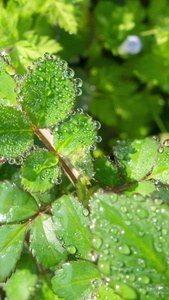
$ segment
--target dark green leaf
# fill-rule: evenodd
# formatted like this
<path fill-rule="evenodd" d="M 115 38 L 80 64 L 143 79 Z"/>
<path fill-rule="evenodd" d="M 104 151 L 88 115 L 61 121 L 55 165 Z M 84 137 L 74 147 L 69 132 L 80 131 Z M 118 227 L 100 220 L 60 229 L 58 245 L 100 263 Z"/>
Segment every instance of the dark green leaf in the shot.
<path fill-rule="evenodd" d="M 59 241 L 56 237 L 54 229 L 54 225 L 49 215 L 41 214 L 41 215 L 37 217 L 33 224 L 31 231 L 30 242 L 30 246 L 32 250 L 33 255 L 37 258 L 38 263 L 43 265 L 45 268 L 50 269 L 54 271 L 58 265 L 60 263 L 65 261 L 67 255 L 65 250 L 61 245 Z"/>
<path fill-rule="evenodd" d="M 7 277 L 9 277 L 12 272 L 15 268 L 18 260 L 19 260 L 23 246 L 23 244 L 25 236 L 25 232 L 26 228 L 25 225 L 21 225 L 17 224 L 18 225 L 4 225 L 0 227 L 0 278 L 0 282 L 1 282 L 5 281 Z"/>
<path fill-rule="evenodd" d="M 153 165 L 154 164 L 157 153 L 157 149 L 159 148 L 159 144 L 154 140 L 147 138 L 143 140 L 126 141 L 122 141 L 118 145 L 114 146 L 114 155 L 115 155 L 122 174 L 127 182 L 130 182 L 137 181 L 145 177 L 148 172 L 150 172 Z"/>
<path fill-rule="evenodd" d="M 32 127 L 29 121 L 25 115 L 11 107 L 6 107 L 0 106 L 0 141 L 1 139 L 0 148 L 0 156 L 4 156 L 6 158 L 15 158 L 15 157 L 23 154 L 30 146 L 32 142 L 32 135 L 33 137 Z"/>
<path fill-rule="evenodd" d="M 92 286 L 92 281 L 97 278 L 100 278 L 100 274 L 96 268 L 95 265 L 87 261 L 75 261 L 77 262 L 72 262 L 64 264 L 60 270 L 56 271 L 55 275 L 52 279 L 52 283 L 54 291 L 59 297 L 64 298 L 68 300 L 81 300 L 86 298 L 84 297 L 88 297 L 91 292 L 96 291 L 95 288 L 94 283 Z"/>
<path fill-rule="evenodd" d="M 113 193 L 102 193 L 98 192 L 92 197 L 90 202 L 91 218 L 91 230 L 93 234 L 93 246 L 96 253 L 98 268 L 104 275 L 109 277 L 110 281 L 110 286 L 114 288 L 116 293 L 127 299 L 138 299 L 137 293 L 140 295 L 140 299 L 144 299 L 145 294 L 150 297 L 167 297 L 169 290 L 168 277 L 169 279 L 169 270 L 168 266 L 169 260 L 169 242 L 168 238 L 169 218 L 169 207 L 162 204 L 162 201 L 154 201 L 150 198 L 145 198 L 138 194 L 132 194 L 130 198 L 125 195 L 119 196 Z M 159 289 L 160 285 L 163 288 Z"/>
<path fill-rule="evenodd" d="M 54 137 L 54 141 L 56 150 L 63 155 L 64 155 L 68 156 L 71 152 L 75 151 L 79 148 L 77 147 L 81 147 L 85 146 L 89 151 L 91 145 L 95 142 L 96 132 L 94 127 L 95 123 L 93 123 L 92 118 L 83 114 L 75 113 L 77 114 L 71 115 L 59 126 L 57 126 L 56 131 Z"/>
<path fill-rule="evenodd" d="M 37 272 L 37 268 L 34 260 L 33 259 L 31 254 L 24 254 L 21 259 L 21 260 L 18 265 L 16 271 L 7 282 L 4 286 L 7 296 L 10 300 L 19 300 L 17 299 L 28 300 L 29 298 L 31 293 L 34 292 L 36 283 L 38 278 Z"/>
<path fill-rule="evenodd" d="M 15 185 L 8 182 L 0 182 L 0 223 L 11 222 L 18 222 L 31 217 L 36 214 L 39 210 L 35 200 L 34 199 L 30 194 L 22 190 Z"/>
<path fill-rule="evenodd" d="M 118 183 L 119 179 L 119 174 L 117 169 L 118 168 L 114 166 L 112 162 L 107 159 L 106 157 L 99 157 L 94 163 L 95 176 L 99 181 L 105 185 L 112 187 L 113 187 Z"/>
<path fill-rule="evenodd" d="M 59 171 L 60 169 L 58 165 L 58 156 L 56 156 L 54 152 L 49 152 L 42 149 L 39 150 L 31 153 L 27 158 L 22 168 L 22 182 L 26 189 L 27 189 L 33 192 L 39 192 L 43 193 L 52 188 L 55 183 L 56 178 L 58 177 L 60 173 Z"/>
<path fill-rule="evenodd" d="M 62 239 L 68 251 L 70 254 L 74 254 L 81 258 L 87 258 L 89 253 L 91 250 L 91 245 L 90 241 L 91 235 L 88 226 L 89 225 L 88 212 L 73 196 L 69 195 L 68 196 L 64 195 L 59 199 L 54 202 L 52 206 L 53 219 L 56 232 L 57 236 Z"/>

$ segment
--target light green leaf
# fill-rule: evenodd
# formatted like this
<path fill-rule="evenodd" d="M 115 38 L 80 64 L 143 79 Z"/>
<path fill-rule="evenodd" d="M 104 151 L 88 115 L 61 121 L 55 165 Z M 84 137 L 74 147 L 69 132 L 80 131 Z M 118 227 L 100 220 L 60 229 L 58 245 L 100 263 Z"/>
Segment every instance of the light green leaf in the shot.
<path fill-rule="evenodd" d="M 147 181 L 143 180 L 145 181 L 138 182 L 134 184 L 133 184 L 128 188 L 125 190 L 125 194 L 129 196 L 134 193 L 137 193 L 142 195 L 143 196 L 150 196 L 150 194 L 156 190 L 155 186 L 151 181 Z"/>
<path fill-rule="evenodd" d="M 39 192 L 43 193 L 52 188 L 55 183 L 55 179 L 59 176 L 59 171 L 60 169 L 58 165 L 58 156 L 56 156 L 54 152 L 49 152 L 41 149 L 39 150 L 31 153 L 27 158 L 21 170 L 22 170 L 22 183 L 26 189 L 30 190 L 33 192 Z"/>
<path fill-rule="evenodd" d="M 85 147 L 79 147 L 77 150 L 77 151 L 72 152 L 69 156 L 69 158 L 72 164 L 81 176 L 81 178 L 80 178 L 83 183 L 89 183 L 89 180 L 94 177 L 93 176 L 94 172 L 93 165 L 92 159 L 93 160 L 91 153 L 87 148 L 87 147 L 83 146 Z"/>
<path fill-rule="evenodd" d="M 169 286 L 168 282 L 169 276 L 169 270 L 168 266 L 169 260 L 169 242 L 168 238 L 169 230 L 169 207 L 162 204 L 162 201 L 154 201 L 150 198 L 145 198 L 138 194 L 132 194 L 130 198 L 125 195 L 119 195 L 112 193 L 106 193 L 98 192 L 90 199 L 91 223 L 91 231 L 93 235 L 93 245 L 96 255 L 98 268 L 105 276 L 109 277 L 110 286 L 114 288 L 116 293 L 126 299 L 138 299 L 139 294 L 140 299 L 144 299 L 145 294 L 150 297 L 161 297 L 165 298 L 169 293 Z M 163 287 L 159 290 L 159 286 Z"/>
<path fill-rule="evenodd" d="M 56 127 L 54 137 L 54 141 L 56 150 L 63 155 L 68 156 L 71 152 L 76 151 L 77 151 L 78 147 L 82 147 L 84 146 L 86 150 L 89 150 L 91 145 L 95 142 L 96 132 L 94 126 L 95 123 L 93 123 L 92 118 L 83 114 L 75 113 L 77 114 L 71 115 L 62 123 Z"/>
<path fill-rule="evenodd" d="M 38 278 L 37 269 L 37 267 L 34 260 L 33 259 L 31 254 L 24 254 L 21 258 L 21 260 L 18 265 L 15 273 L 13 274 L 12 274 L 11 278 L 7 280 L 6 284 L 4 286 L 4 290 L 6 291 L 7 297 L 11 300 L 19 300 L 17 299 L 28 300 L 29 298 L 31 293 L 34 292 L 36 283 Z"/>
<path fill-rule="evenodd" d="M 0 182 L 0 223 L 11 222 L 18 222 L 31 217 L 36 214 L 39 210 L 35 200 L 34 199 L 30 194 L 24 191 L 19 188 L 14 184 L 12 184 L 9 182 Z"/>
<path fill-rule="evenodd" d="M 3 98 L 7 98 L 10 102 L 8 103 L 13 103 L 11 104 L 16 105 L 17 103 L 16 99 L 16 95 L 14 91 L 15 87 L 16 89 L 16 84 L 13 79 L 10 75 L 4 72 L 1 72 L 0 75 L 0 102 L 3 103 Z"/>
<path fill-rule="evenodd" d="M 0 147 L 0 156 L 4 156 L 6 158 L 14 158 L 18 156 L 23 154 L 30 146 L 32 142 L 32 135 L 33 137 L 32 127 L 29 121 L 25 115 L 20 111 L 15 110 L 14 108 L 5 106 L 6 107 L 0 106 L 0 142 L 1 140 Z"/>
<path fill-rule="evenodd" d="M 87 261 L 75 261 L 77 262 L 72 262 L 64 264 L 61 269 L 55 272 L 55 276 L 52 279 L 52 283 L 54 291 L 59 297 L 64 298 L 68 300 L 81 300 L 88 296 L 91 292 L 96 291 L 94 286 L 91 281 L 95 281 L 93 279 L 100 278 L 100 274 L 96 268 L 95 265 Z"/>
<path fill-rule="evenodd" d="M 5 281 L 7 277 L 9 277 L 12 272 L 14 270 L 18 260 L 19 260 L 23 246 L 23 244 L 25 236 L 25 231 L 26 229 L 25 224 L 21 225 L 18 224 L 14 225 L 4 225 L 0 227 L 0 278 L 0 282 L 1 282 Z"/>
<path fill-rule="evenodd" d="M 154 165 L 152 173 L 148 176 L 148 179 L 155 179 L 161 181 L 161 182 L 169 184 L 169 147 L 166 147 L 162 148 L 162 153 L 158 153 L 158 155 Z"/>
<path fill-rule="evenodd" d="M 118 183 L 119 179 L 119 174 L 117 169 L 112 162 L 105 157 L 100 157 L 94 161 L 95 178 L 99 180 L 99 181 L 105 185 L 112 187 L 113 187 Z"/>
<path fill-rule="evenodd" d="M 89 225 L 88 212 L 73 196 L 69 195 L 65 195 L 58 199 L 54 202 L 52 206 L 53 220 L 56 232 L 59 237 L 64 243 L 68 252 L 71 254 L 77 255 L 78 257 L 87 259 L 88 255 L 91 250 L 91 245 L 90 241 L 91 235 L 88 226 Z"/>
<path fill-rule="evenodd" d="M 54 225 L 49 215 L 41 214 L 41 215 L 37 217 L 33 224 L 31 231 L 30 240 L 30 246 L 32 250 L 33 255 L 35 256 L 39 264 L 42 264 L 46 269 L 50 269 L 54 271 L 58 265 L 59 264 L 65 261 L 67 255 L 65 250 L 61 245 L 59 241 L 56 237 L 54 229 Z"/>
<path fill-rule="evenodd" d="M 118 165 L 119 165 L 121 172 L 123 176 L 127 182 L 131 182 L 140 180 L 144 178 L 148 172 L 150 172 L 153 165 L 155 161 L 155 159 L 157 155 L 157 149 L 159 148 L 159 144 L 156 141 L 149 138 L 146 138 L 142 140 L 136 140 L 132 141 L 128 140 L 126 141 L 122 141 L 117 145 L 113 147 L 113 152 L 116 157 Z"/>
<path fill-rule="evenodd" d="M 101 287 L 98 292 L 98 299 L 103 300 L 108 299 L 115 300 L 119 300 L 124 299 L 122 298 L 116 294 L 115 294 L 113 289 L 109 287 L 106 286 L 108 285 L 105 285 Z"/>
<path fill-rule="evenodd" d="M 36 292 L 36 295 L 30 299 L 33 300 L 41 299 L 46 300 L 56 300 L 61 299 L 56 296 L 58 295 L 55 295 L 52 289 L 51 284 L 49 280 L 46 276 L 41 276 L 39 281 L 38 284 Z"/>
<path fill-rule="evenodd" d="M 46 58 L 40 58 L 33 71 L 31 69 L 28 74 L 25 78 L 21 83 L 21 87 L 18 93 L 22 95 L 23 102 L 22 103 L 23 110 L 25 111 L 31 120 L 36 126 L 41 128 L 55 124 L 65 118 L 70 111 L 74 105 L 75 95 L 75 88 L 73 83 L 73 79 L 74 74 L 73 70 L 67 68 L 67 63 L 55 57 L 52 58 L 49 54 L 45 54 Z"/>

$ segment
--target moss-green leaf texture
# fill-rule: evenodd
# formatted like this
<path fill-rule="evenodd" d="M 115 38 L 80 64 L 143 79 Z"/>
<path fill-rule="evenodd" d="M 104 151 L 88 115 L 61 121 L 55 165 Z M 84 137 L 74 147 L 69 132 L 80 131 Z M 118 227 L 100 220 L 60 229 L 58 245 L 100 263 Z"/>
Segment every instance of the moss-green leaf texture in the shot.
<path fill-rule="evenodd" d="M 31 153 L 27 158 L 22 168 L 22 174 L 21 172 L 22 179 L 22 183 L 26 189 L 27 189 L 33 192 L 39 192 L 43 193 L 52 188 L 55 182 L 55 179 L 59 176 L 59 172 L 60 168 L 58 165 L 58 156 L 56 156 L 54 152 L 44 151 L 46 150 L 40 149 L 36 151 Z"/>
<path fill-rule="evenodd" d="M 9 182 L 0 182 L 0 223 L 13 222 L 17 222 L 21 221 L 25 219 L 28 219 L 34 215 L 39 211 L 38 205 L 36 203 L 35 199 L 28 193 L 24 191 L 19 188 L 14 184 L 12 184 Z"/>
<path fill-rule="evenodd" d="M 75 96 L 76 90 L 73 78 L 74 74 L 74 71 L 67 67 L 67 63 L 64 61 L 60 61 L 60 59 L 56 57 L 46 54 L 46 56 L 44 59 L 40 58 L 33 70 L 29 70 L 27 75 L 25 77 L 18 85 L 18 96 L 20 96 L 22 100 L 22 107 L 33 123 L 35 125 L 39 128 L 44 128 L 44 127 L 56 124 L 60 121 L 65 118 L 70 111 L 74 105 Z"/>
<path fill-rule="evenodd" d="M 14 158 L 20 155 L 24 154 L 25 151 L 31 146 L 32 142 L 33 131 L 32 130 L 32 126 L 29 121 L 27 117 L 20 111 L 18 111 L 12 107 L 2 106 L 0 106 L 0 156 L 2 156 L 9 159 L 10 158 Z"/>
<path fill-rule="evenodd" d="M 55 131 L 54 138 L 55 147 L 57 151 L 63 155 L 68 156 L 71 152 L 75 151 L 79 147 L 85 146 L 88 150 L 90 147 L 95 141 L 96 132 L 92 118 L 82 113 L 76 113 L 72 115 L 71 115 L 62 123 L 57 126 Z"/>
<path fill-rule="evenodd" d="M 91 221 L 91 231 L 93 235 L 93 244 L 96 254 L 98 267 L 101 273 L 110 278 L 110 286 L 114 287 L 116 293 L 125 298 L 128 289 L 127 286 L 131 287 L 131 294 L 134 293 L 136 298 L 126 298 L 129 299 L 137 299 L 138 294 L 141 300 L 147 295 L 156 299 L 161 299 L 160 296 L 168 300 L 169 286 L 168 282 L 169 276 L 169 243 L 168 239 L 169 229 L 169 209 L 167 205 L 163 204 L 161 200 L 154 201 L 150 198 L 146 198 L 138 194 L 132 194 L 129 198 L 125 195 L 118 195 L 114 193 L 105 193 L 99 192 L 94 195 L 90 199 Z"/>

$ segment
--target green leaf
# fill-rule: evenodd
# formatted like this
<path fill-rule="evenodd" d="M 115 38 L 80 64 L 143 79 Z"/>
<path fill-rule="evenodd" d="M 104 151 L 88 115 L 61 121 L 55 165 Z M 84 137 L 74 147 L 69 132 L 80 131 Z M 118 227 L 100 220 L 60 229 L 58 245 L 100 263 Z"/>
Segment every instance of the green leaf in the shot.
<path fill-rule="evenodd" d="M 93 176 L 94 172 L 93 168 L 93 164 L 92 160 L 93 160 L 92 156 L 89 150 L 85 146 L 83 147 L 79 147 L 77 150 L 77 151 L 72 152 L 69 156 L 69 158 L 72 164 L 81 176 L 81 178 L 80 178 L 83 183 L 89 183 L 89 180 L 94 177 Z"/>
<path fill-rule="evenodd" d="M 124 299 L 114 293 L 114 290 L 106 285 L 105 285 L 101 287 L 98 292 L 98 299 L 103 300 L 108 299 L 115 300 L 119 300 Z"/>
<path fill-rule="evenodd" d="M 12 272 L 13 272 L 20 257 L 23 246 L 23 244 L 25 236 L 25 231 L 26 229 L 25 224 L 21 225 L 17 224 L 13 225 L 4 225 L 0 227 L 0 237 L 1 235 L 0 244 L 0 282 L 1 282 L 5 281 L 7 277 L 9 277 Z"/>
<path fill-rule="evenodd" d="M 96 268 L 95 265 L 90 262 L 86 261 L 75 261 L 77 262 L 72 262 L 64 264 L 61 269 L 55 272 L 55 276 L 52 279 L 52 283 L 54 291 L 59 297 L 64 298 L 68 300 L 81 300 L 88 296 L 91 292 L 95 290 L 95 287 L 93 286 L 91 281 L 95 281 L 93 279 L 100 278 L 100 274 Z"/>
<path fill-rule="evenodd" d="M 169 189 L 167 188 L 163 188 L 161 187 L 160 189 L 153 192 L 152 195 L 152 199 L 154 199 L 154 201 L 159 202 L 163 202 L 167 204 L 169 203 Z"/>
<path fill-rule="evenodd" d="M 39 282 L 38 281 L 38 286 L 36 291 L 36 295 L 30 299 L 33 300 L 41 299 L 45 300 L 57 300 L 61 298 L 59 298 L 55 295 L 53 291 L 50 283 L 48 278 L 45 276 L 41 276 Z"/>
<path fill-rule="evenodd" d="M 16 105 L 17 103 L 16 99 L 16 95 L 14 91 L 15 87 L 16 89 L 16 84 L 13 79 L 10 75 L 4 72 L 1 72 L 0 75 L 0 102 L 2 102 L 3 98 L 7 98 L 13 105 Z"/>
<path fill-rule="evenodd" d="M 114 166 L 112 162 L 105 157 L 99 157 L 98 159 L 94 161 L 95 178 L 105 185 L 112 187 L 113 187 L 118 183 L 119 179 L 119 174 L 117 169 L 118 168 Z"/>
<path fill-rule="evenodd" d="M 143 196 L 150 196 L 150 194 L 154 192 L 156 189 L 154 184 L 150 181 L 144 181 L 146 180 L 139 182 L 138 182 L 134 184 L 133 184 L 128 188 L 125 190 L 125 194 L 129 196 L 134 193 L 137 193 L 142 195 Z"/>
<path fill-rule="evenodd" d="M 37 213 L 39 209 L 33 197 L 28 193 L 24 191 L 19 188 L 14 184 L 12 184 L 9 182 L 0 182 L 0 223 L 11 222 L 18 222 L 31 217 Z"/>
<path fill-rule="evenodd" d="M 113 151 L 116 158 L 122 174 L 125 179 L 127 182 L 131 182 L 140 180 L 144 178 L 148 172 L 150 172 L 154 164 L 157 153 L 157 149 L 159 148 L 159 144 L 156 141 L 149 138 L 145 138 L 147 139 L 140 140 L 136 140 L 132 141 L 128 140 L 126 141 L 122 141 L 117 145 L 113 147 Z"/>
<path fill-rule="evenodd" d="M 169 148 L 167 147 L 161 148 L 162 152 L 160 153 L 158 153 L 158 155 L 154 165 L 152 173 L 148 176 L 148 179 L 155 179 L 161 181 L 161 182 L 169 184 Z"/>
<path fill-rule="evenodd" d="M 47 7 L 46 4 L 43 8 L 44 10 L 48 9 L 49 18 L 54 24 L 56 21 L 56 17 L 58 21 L 60 27 L 67 31 L 69 31 L 73 33 L 77 33 L 77 27 L 78 25 L 76 13 L 76 8 L 75 3 L 72 3 L 72 1 L 66 0 L 59 1 L 51 0 Z M 49 8 L 50 5 L 50 10 Z"/>
<path fill-rule="evenodd" d="M 168 265 L 169 259 L 169 242 L 168 238 L 169 230 L 169 207 L 160 201 L 153 202 L 151 198 L 145 198 L 138 194 L 132 194 L 130 198 L 125 195 L 119 195 L 112 193 L 105 193 L 99 192 L 92 196 L 90 201 L 91 221 L 91 231 L 93 235 L 93 239 L 94 255 L 96 255 L 98 268 L 104 275 L 109 277 L 110 286 L 115 288 L 115 292 L 126 299 L 138 299 L 138 294 L 140 295 L 140 299 L 144 299 L 145 294 L 150 297 L 161 297 L 165 298 L 169 292 L 169 283 L 168 285 L 169 271 Z M 159 286 L 163 287 L 159 292 Z"/>
<path fill-rule="evenodd" d="M 39 58 L 38 62 L 35 67 L 33 71 L 31 69 L 28 74 L 21 83 L 20 90 L 17 92 L 21 95 L 23 100 L 22 105 L 23 109 L 27 114 L 31 120 L 36 126 L 41 128 L 55 124 L 65 118 L 70 111 L 74 105 L 75 95 L 75 87 L 73 81 L 74 71 L 68 68 L 67 67 L 67 63 L 54 56 L 53 57 L 48 54 L 45 54 L 46 58 Z"/>
<path fill-rule="evenodd" d="M 89 253 L 91 250 L 91 245 L 90 241 L 91 235 L 88 226 L 89 225 L 88 212 L 73 196 L 69 195 L 65 195 L 58 199 L 54 202 L 52 206 L 53 220 L 56 232 L 59 237 L 64 243 L 68 252 L 72 254 L 76 255 L 81 258 L 87 258 Z"/>
<path fill-rule="evenodd" d="M 79 113 L 75 113 L 77 114 L 71 115 L 62 123 L 56 127 L 54 137 L 54 141 L 56 150 L 63 155 L 68 156 L 71 152 L 75 151 L 79 148 L 77 147 L 81 147 L 85 146 L 85 148 L 89 150 L 91 145 L 95 142 L 96 132 L 94 127 L 95 123 L 93 123 L 92 118 L 83 114 Z"/>
<path fill-rule="evenodd" d="M 35 256 L 39 264 L 42 264 L 46 269 L 50 269 L 54 271 L 58 265 L 59 264 L 65 261 L 67 255 L 65 250 L 61 245 L 59 241 L 56 237 L 54 230 L 54 225 L 52 221 L 50 216 L 43 214 L 41 214 L 41 215 L 37 217 L 33 224 L 31 231 L 30 242 L 30 246 L 32 250 L 33 255 Z"/>
<path fill-rule="evenodd" d="M 22 170 L 22 183 L 26 189 L 30 190 L 33 192 L 39 192 L 43 193 L 52 188 L 55 183 L 55 179 L 59 176 L 60 172 L 59 171 L 60 169 L 58 165 L 58 156 L 56 156 L 54 152 L 49 152 L 42 149 L 36 151 L 31 153 L 27 158 L 21 170 Z"/>
<path fill-rule="evenodd" d="M 7 280 L 6 284 L 4 286 L 4 290 L 6 291 L 7 297 L 11 300 L 16 300 L 20 299 L 24 300 L 28 300 L 32 292 L 34 292 L 36 283 L 38 278 L 37 271 L 37 267 L 34 260 L 33 259 L 31 254 L 24 254 L 21 258 L 21 260 L 18 265 L 15 273 L 13 274 L 12 274 L 11 278 Z"/>
<path fill-rule="evenodd" d="M 29 121 L 25 115 L 11 107 L 6 107 L 0 106 L 0 141 L 1 139 L 0 148 L 0 156 L 2 156 L 6 158 L 15 158 L 15 157 L 23 154 L 30 146 L 32 142 L 32 135 L 33 137 L 32 127 Z"/>

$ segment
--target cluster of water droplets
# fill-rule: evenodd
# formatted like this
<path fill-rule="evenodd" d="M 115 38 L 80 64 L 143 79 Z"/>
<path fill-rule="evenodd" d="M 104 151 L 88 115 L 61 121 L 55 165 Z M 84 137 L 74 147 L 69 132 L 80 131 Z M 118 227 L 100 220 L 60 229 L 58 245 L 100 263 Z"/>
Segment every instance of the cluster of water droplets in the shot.
<path fill-rule="evenodd" d="M 71 144 L 72 150 L 76 150 L 78 146 L 83 146 L 87 147 L 91 150 L 95 150 L 96 148 L 95 144 L 97 141 L 97 143 L 101 142 L 102 138 L 99 136 L 97 136 L 97 130 L 99 130 L 101 126 L 101 124 L 97 121 L 93 121 L 91 117 L 85 114 L 84 113 L 82 108 L 78 108 L 76 111 L 72 110 L 69 115 L 67 115 L 64 121 L 58 123 L 54 133 L 55 144 L 58 149 L 62 146 L 62 143 L 66 142 L 66 139 L 71 139 Z M 68 152 L 66 152 L 67 156 Z"/>
<path fill-rule="evenodd" d="M 169 288 L 163 284 L 168 275 L 163 275 L 164 270 L 168 270 L 169 258 L 169 245 L 167 237 L 168 233 L 169 223 L 166 213 L 166 208 L 163 204 L 161 199 L 157 199 L 153 202 L 151 198 L 146 198 L 139 194 L 132 194 L 130 198 L 125 195 L 118 196 L 115 194 L 96 193 L 90 202 L 91 220 L 91 224 L 90 228 L 93 234 L 93 246 L 95 250 L 94 254 L 97 260 L 100 271 L 106 276 L 110 277 L 113 282 L 119 282 L 122 284 L 130 285 L 134 290 L 139 292 L 143 296 L 160 296 L 164 298 L 169 292 Z M 158 258 L 165 253 L 165 259 Z M 147 247 L 151 253 L 146 253 Z"/>
<path fill-rule="evenodd" d="M 17 99 L 19 103 L 21 103 L 23 109 L 34 123 L 36 126 L 40 121 L 40 127 L 50 126 L 59 122 L 66 117 L 74 105 L 75 96 L 80 96 L 82 92 L 81 89 L 82 84 L 82 80 L 79 78 L 74 79 L 74 71 L 68 67 L 67 62 L 55 56 L 48 53 L 44 53 L 44 58 L 41 57 L 37 60 L 33 61 L 33 68 L 29 67 L 27 74 L 23 77 L 20 75 L 15 75 L 15 81 L 17 84 L 15 91 L 17 94 Z"/>

